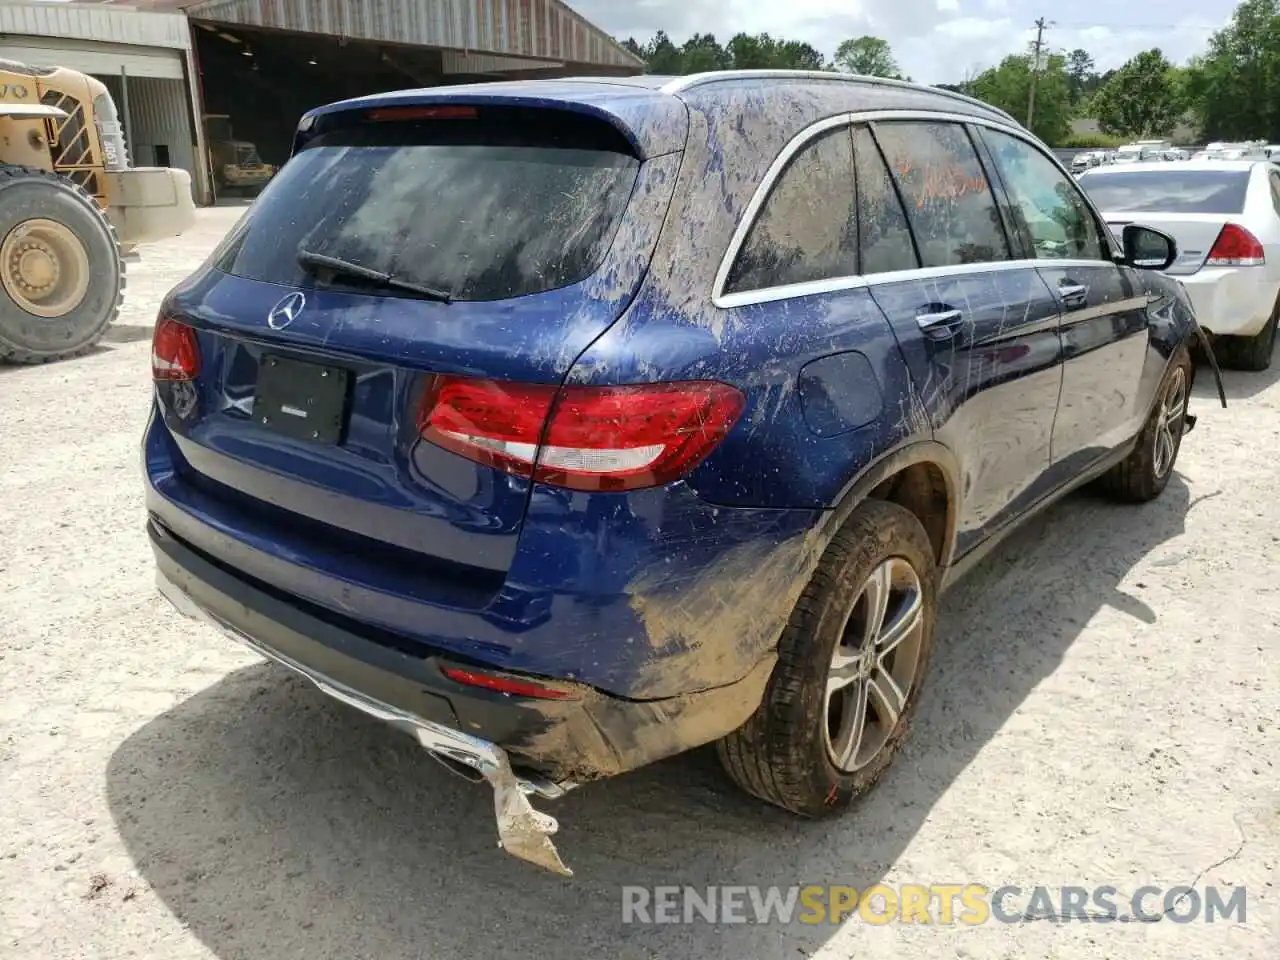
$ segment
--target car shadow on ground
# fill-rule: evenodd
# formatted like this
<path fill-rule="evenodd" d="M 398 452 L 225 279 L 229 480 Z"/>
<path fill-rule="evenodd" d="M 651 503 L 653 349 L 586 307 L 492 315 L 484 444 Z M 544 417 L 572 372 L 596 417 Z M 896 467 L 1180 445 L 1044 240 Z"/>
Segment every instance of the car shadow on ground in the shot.
<path fill-rule="evenodd" d="M 1085 493 L 1074 495 L 1028 523 L 945 597 L 931 677 L 909 745 L 882 782 L 848 817 L 823 823 L 801 821 L 741 796 L 722 775 L 709 748 L 576 792 L 546 808 L 561 820 L 560 849 L 577 874 L 565 881 L 508 858 L 496 848 L 488 791 L 450 775 L 406 738 L 328 699 L 278 668 L 263 664 L 240 669 L 146 724 L 119 747 L 108 764 L 107 791 L 111 811 L 137 869 L 181 923 L 222 959 L 287 956 L 409 958 L 521 955 L 569 960 L 671 956 L 737 959 L 810 956 L 833 935 L 835 927 L 793 925 L 622 925 L 622 885 L 838 883 L 863 889 L 893 866 L 939 799 L 1036 686 L 1055 670 L 1092 615 L 1108 604 L 1151 623 L 1160 613 L 1118 589 L 1129 569 L 1158 545 L 1181 534 L 1193 499 L 1185 481 L 1176 474 L 1160 500 L 1141 507 L 1120 507 Z"/>
<path fill-rule="evenodd" d="M 1248 400 L 1266 391 L 1280 379 L 1280 364 L 1274 358 L 1268 370 L 1254 372 L 1225 369 L 1221 370 L 1223 382 L 1228 404 L 1234 400 Z M 1197 363 L 1195 382 L 1195 397 L 1217 398 L 1217 389 L 1212 368 L 1202 360 Z"/>

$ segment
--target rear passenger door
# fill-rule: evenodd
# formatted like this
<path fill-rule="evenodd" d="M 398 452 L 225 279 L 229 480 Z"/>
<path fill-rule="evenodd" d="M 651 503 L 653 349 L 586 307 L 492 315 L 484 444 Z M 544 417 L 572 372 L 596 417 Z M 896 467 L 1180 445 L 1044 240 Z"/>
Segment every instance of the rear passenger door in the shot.
<path fill-rule="evenodd" d="M 889 318 L 938 439 L 956 455 L 962 475 L 956 555 L 967 552 L 1045 493 L 1051 458 L 1050 441 L 1062 377 L 1057 303 L 1030 260 L 1019 259 L 971 134 L 962 124 L 930 120 L 890 120 L 854 127 L 854 145 L 858 187 L 861 267 L 876 301 Z"/>
<path fill-rule="evenodd" d="M 1061 400 L 1053 433 L 1054 478 L 1066 481 L 1138 433 L 1145 418 L 1140 389 L 1148 347 L 1147 295 L 1136 272 L 1113 259 L 1111 240 L 1077 186 L 1037 145 L 1012 134 L 984 127 L 979 133 L 989 150 L 996 173 L 1008 196 L 1008 206 L 1019 240 L 1036 260 L 1038 269 L 1061 306 L 1064 370 Z"/>

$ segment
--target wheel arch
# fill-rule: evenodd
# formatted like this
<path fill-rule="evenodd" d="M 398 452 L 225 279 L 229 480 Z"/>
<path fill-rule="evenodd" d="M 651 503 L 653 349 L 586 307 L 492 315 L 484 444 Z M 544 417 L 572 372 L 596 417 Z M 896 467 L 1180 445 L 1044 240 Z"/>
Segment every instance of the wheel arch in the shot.
<path fill-rule="evenodd" d="M 940 572 L 950 566 L 954 553 L 961 490 L 959 464 L 953 453 L 944 445 L 932 440 L 920 440 L 888 451 L 862 469 L 851 479 L 824 518 L 827 536 L 831 537 L 842 527 L 859 504 L 869 499 L 885 500 L 897 503 L 915 514 L 929 536 Z"/>

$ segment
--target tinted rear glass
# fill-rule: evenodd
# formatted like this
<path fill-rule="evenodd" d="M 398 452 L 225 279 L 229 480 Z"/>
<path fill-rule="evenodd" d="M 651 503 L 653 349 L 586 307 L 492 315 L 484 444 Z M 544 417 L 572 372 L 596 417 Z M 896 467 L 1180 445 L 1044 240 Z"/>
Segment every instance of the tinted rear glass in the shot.
<path fill-rule="evenodd" d="M 1234 170 L 1167 170 L 1162 168 L 1122 174 L 1092 173 L 1080 178 L 1079 184 L 1102 211 L 1227 214 L 1243 212 L 1250 172 Z"/>
<path fill-rule="evenodd" d="M 473 118 L 371 121 L 362 114 L 328 121 L 283 168 L 251 208 L 246 230 L 217 263 L 225 272 L 251 279 L 297 285 L 311 282 L 296 259 L 302 250 L 344 260 L 448 293 L 458 300 L 494 300 L 547 291 L 582 281 L 594 272 L 608 250 L 633 190 L 640 163 L 620 133 L 601 121 L 558 111 L 481 109 Z"/>

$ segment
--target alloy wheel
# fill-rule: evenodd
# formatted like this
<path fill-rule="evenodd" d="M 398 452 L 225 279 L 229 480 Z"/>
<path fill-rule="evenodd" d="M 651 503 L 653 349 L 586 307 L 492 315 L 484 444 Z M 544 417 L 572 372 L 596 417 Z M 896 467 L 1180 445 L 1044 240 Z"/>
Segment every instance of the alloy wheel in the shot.
<path fill-rule="evenodd" d="M 852 773 L 868 765 L 882 750 L 898 726 L 917 678 L 924 627 L 923 592 L 919 576 L 907 560 L 895 556 L 882 562 L 869 575 L 850 608 L 840 640 L 834 650 L 825 688 L 824 741 L 830 760 L 841 772 Z"/>
<path fill-rule="evenodd" d="M 1179 434 L 1183 427 L 1187 396 L 1185 371 L 1180 367 L 1176 367 L 1160 402 L 1154 440 L 1153 470 L 1157 479 L 1162 478 L 1171 470 L 1176 453 Z"/>

